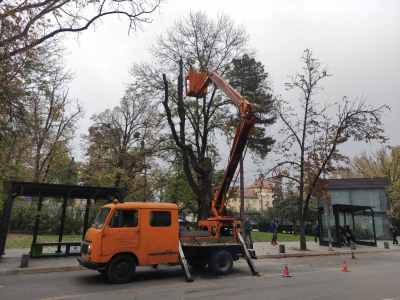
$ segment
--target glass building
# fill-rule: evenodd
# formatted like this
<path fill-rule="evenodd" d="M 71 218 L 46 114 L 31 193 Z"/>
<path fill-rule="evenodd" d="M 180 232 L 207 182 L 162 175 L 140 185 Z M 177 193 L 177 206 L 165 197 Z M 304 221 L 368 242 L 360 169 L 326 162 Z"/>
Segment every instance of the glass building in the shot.
<path fill-rule="evenodd" d="M 327 192 L 323 199 L 319 199 L 319 220 L 321 227 L 321 243 L 325 245 L 328 241 L 328 227 L 330 225 L 333 244 L 338 246 L 343 245 L 343 229 L 347 227 L 350 228 L 356 242 L 360 244 L 367 244 L 372 245 L 376 244 L 376 239 L 390 239 L 390 233 L 389 231 L 390 225 L 388 217 L 386 212 L 389 210 L 389 202 L 385 191 L 388 185 L 388 180 L 385 178 L 353 178 L 351 179 L 333 179 L 323 180 L 323 184 L 324 188 Z"/>

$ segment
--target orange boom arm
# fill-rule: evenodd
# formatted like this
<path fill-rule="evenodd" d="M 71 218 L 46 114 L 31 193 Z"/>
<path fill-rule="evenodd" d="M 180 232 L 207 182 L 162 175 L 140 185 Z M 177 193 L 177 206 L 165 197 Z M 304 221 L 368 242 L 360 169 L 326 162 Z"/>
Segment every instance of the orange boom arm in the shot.
<path fill-rule="evenodd" d="M 188 74 L 187 79 L 189 86 L 187 89 L 187 96 L 199 97 L 206 96 L 208 83 L 212 82 L 226 94 L 239 109 L 240 115 L 240 124 L 236 130 L 235 137 L 232 144 L 230 152 L 229 161 L 224 174 L 223 179 L 218 189 L 214 195 L 211 202 L 211 213 L 213 217 L 223 217 L 226 200 L 226 196 L 234 175 L 236 171 L 245 147 L 247 143 L 250 132 L 256 122 L 256 118 L 254 114 L 255 105 L 250 103 L 243 97 L 230 85 L 226 82 L 215 72 L 207 73 L 201 72 L 197 72 L 191 69 Z"/>

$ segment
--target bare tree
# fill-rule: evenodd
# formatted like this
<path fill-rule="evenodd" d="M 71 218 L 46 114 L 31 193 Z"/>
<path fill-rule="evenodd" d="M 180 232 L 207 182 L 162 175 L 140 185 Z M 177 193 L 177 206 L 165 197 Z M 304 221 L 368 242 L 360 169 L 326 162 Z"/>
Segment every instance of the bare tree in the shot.
<path fill-rule="evenodd" d="M 135 65 L 133 69 L 134 79 L 140 82 L 147 91 L 162 99 L 166 114 L 169 128 L 172 133 L 172 139 L 182 159 L 182 165 L 185 175 L 198 203 L 200 219 L 208 216 L 211 197 L 211 176 L 216 158 L 217 150 L 212 140 L 216 135 L 217 130 L 223 129 L 229 117 L 236 112 L 227 108 L 228 100 L 215 87 L 211 87 L 207 97 L 193 99 L 184 96 L 184 72 L 191 66 L 204 70 L 217 71 L 223 75 L 234 57 L 241 56 L 247 41 L 247 36 L 243 29 L 236 26 L 227 16 L 221 16 L 215 21 L 209 18 L 204 13 L 192 13 L 186 18 L 178 22 L 165 34 L 161 36 L 157 44 L 153 47 L 155 65 L 147 64 Z M 177 73 L 179 74 L 177 84 L 170 78 L 176 78 Z M 162 78 L 159 74 L 164 74 Z"/>
<path fill-rule="evenodd" d="M 4 59 L 26 51 L 59 34 L 65 32 L 80 32 L 85 30 L 96 21 L 106 16 L 115 15 L 125 17 L 129 23 L 129 30 L 135 29 L 139 24 L 151 22 L 150 15 L 159 7 L 161 0 L 101 0 L 97 1 L 85 0 L 81 1 L 77 0 L 2 0 L 0 3 L 0 57 Z"/>
<path fill-rule="evenodd" d="M 32 179 L 37 182 L 46 180 L 53 161 L 54 149 L 63 144 L 64 149 L 68 149 L 68 143 L 72 135 L 75 124 L 81 113 L 80 107 L 73 108 L 69 99 L 67 85 L 70 79 L 70 75 L 64 71 L 61 59 L 62 51 L 58 46 L 57 40 L 53 39 L 39 46 L 28 54 L 0 61 L 1 75 L 0 90 L 0 159 L 3 170 L 1 178 L 16 177 L 22 179 Z"/>
<path fill-rule="evenodd" d="M 348 159 L 339 151 L 338 146 L 350 140 L 368 142 L 376 141 L 381 142 L 386 141 L 381 117 L 384 112 L 390 108 L 385 104 L 374 108 L 362 101 L 351 101 L 345 97 L 331 108 L 327 105 L 321 105 L 315 98 L 321 82 L 329 76 L 326 70 L 322 69 L 320 62 L 312 56 L 311 50 L 306 49 L 302 58 L 303 66 L 303 71 L 295 75 L 290 82 L 286 84 L 287 88 L 300 93 L 301 114 L 282 100 L 277 101 L 277 113 L 283 124 L 281 134 L 283 138 L 278 146 L 278 150 L 283 158 L 271 171 L 296 183 L 298 190 L 298 209 L 300 228 L 300 246 L 301 250 L 306 250 L 305 226 L 309 213 L 310 200 L 316 192 L 320 192 L 318 186 L 319 180 L 322 174 L 328 174 L 335 169 L 335 164 Z M 335 112 L 331 112 L 332 108 L 336 108 Z"/>
<path fill-rule="evenodd" d="M 87 169 L 88 173 L 97 178 L 88 178 L 88 181 L 101 179 L 101 177 L 106 177 L 103 182 L 94 182 L 98 184 L 111 184 L 106 179 L 111 180 L 113 185 L 127 187 L 131 192 L 135 192 L 140 189 L 143 190 L 142 184 L 146 184 L 146 176 L 143 177 L 143 183 L 134 185 L 134 182 L 138 183 L 138 177 L 144 174 L 147 170 L 153 157 L 158 150 L 160 141 L 159 138 L 161 119 L 159 112 L 158 105 L 151 101 L 152 100 L 142 93 L 139 87 L 132 85 L 126 91 L 124 96 L 121 100 L 120 105 L 92 117 L 94 123 L 89 129 L 89 134 L 86 138 L 89 145 L 87 154 L 89 158 Z M 140 193 L 141 197 L 146 201 L 147 193 Z"/>
<path fill-rule="evenodd" d="M 54 45 L 57 41 L 53 40 L 53 44 L 45 43 L 25 55 L 20 55 L 12 58 L 0 60 L 0 140 L 14 139 L 21 135 L 26 129 L 26 115 L 25 102 L 27 93 L 28 85 L 31 85 L 35 78 L 39 70 L 44 68 L 47 63 L 43 60 L 44 56 L 49 57 L 49 53 L 54 49 Z"/>
<path fill-rule="evenodd" d="M 21 177 L 21 171 L 26 150 L 29 146 L 26 138 L 27 127 L 25 122 L 26 113 L 23 99 L 25 94 L 24 83 L 19 79 L 28 77 L 26 73 L 26 62 L 21 60 L 13 64 L 8 64 L 0 63 L 0 152 L 0 182 L 3 178 L 14 177 Z"/>
<path fill-rule="evenodd" d="M 74 108 L 71 107 L 71 102 L 66 85 L 70 79 L 70 75 L 63 71 L 62 67 L 53 61 L 49 61 L 47 66 L 44 70 L 40 70 L 37 75 L 37 80 L 30 88 L 26 100 L 29 120 L 28 120 L 32 146 L 32 174 L 34 182 L 41 182 L 46 180 L 51 165 L 50 163 L 56 147 L 60 142 L 67 144 L 71 138 L 78 119 L 81 115 L 82 111 L 79 105 Z"/>

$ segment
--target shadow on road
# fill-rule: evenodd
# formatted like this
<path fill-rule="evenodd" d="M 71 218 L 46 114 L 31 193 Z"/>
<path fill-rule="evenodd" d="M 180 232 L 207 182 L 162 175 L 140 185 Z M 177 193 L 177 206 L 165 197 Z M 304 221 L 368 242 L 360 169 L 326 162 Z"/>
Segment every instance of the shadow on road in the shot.
<path fill-rule="evenodd" d="M 136 282 L 140 282 L 140 283 L 153 281 L 156 280 L 176 280 L 177 278 L 181 278 L 182 282 L 185 282 L 184 272 L 180 268 L 172 267 L 161 267 L 157 269 L 151 269 L 145 268 L 137 270 L 133 279 L 129 284 L 133 284 Z M 114 287 L 118 285 L 108 283 L 106 277 L 103 275 L 95 272 L 89 273 L 85 272 L 85 274 L 80 274 L 76 276 L 76 280 L 81 284 L 90 286 L 101 285 L 109 285 Z M 198 279 L 202 279 L 206 280 L 211 279 L 225 278 L 228 276 L 250 275 L 250 272 L 246 272 L 246 270 L 241 270 L 237 268 L 234 268 L 231 274 L 223 276 L 218 276 L 211 273 L 206 270 L 198 271 L 200 270 L 192 271 L 191 270 L 194 280 Z M 122 287 L 127 285 L 121 284 Z"/>

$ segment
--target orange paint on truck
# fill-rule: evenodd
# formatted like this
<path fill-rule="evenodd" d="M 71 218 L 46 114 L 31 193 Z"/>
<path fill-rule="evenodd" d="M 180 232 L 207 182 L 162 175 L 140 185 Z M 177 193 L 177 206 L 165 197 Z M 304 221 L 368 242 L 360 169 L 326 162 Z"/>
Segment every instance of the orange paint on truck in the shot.
<path fill-rule="evenodd" d="M 151 265 L 173 263 L 178 263 L 179 224 L 178 221 L 178 208 L 176 204 L 170 203 L 142 202 L 127 202 L 123 203 L 113 203 L 103 206 L 102 211 L 106 215 L 102 224 L 94 224 L 87 232 L 83 243 L 89 248 L 88 251 L 82 251 L 82 260 L 95 264 L 103 264 L 107 263 L 116 255 L 123 253 L 132 254 L 137 261 L 137 265 Z M 136 222 L 129 224 L 113 224 L 117 214 L 122 212 L 133 217 L 136 213 Z M 165 224 L 157 224 L 156 216 L 163 216 Z"/>

